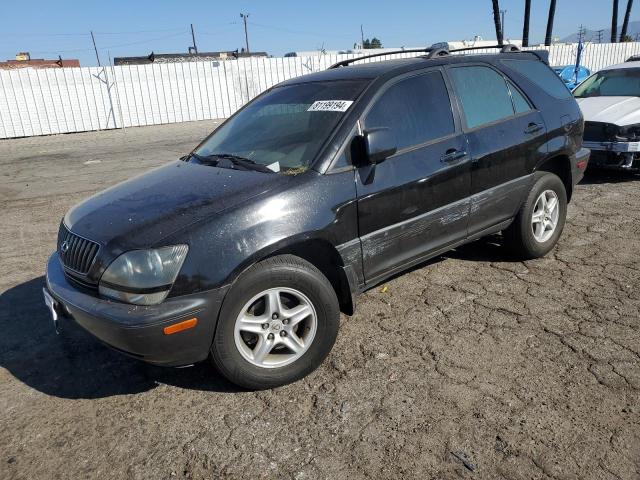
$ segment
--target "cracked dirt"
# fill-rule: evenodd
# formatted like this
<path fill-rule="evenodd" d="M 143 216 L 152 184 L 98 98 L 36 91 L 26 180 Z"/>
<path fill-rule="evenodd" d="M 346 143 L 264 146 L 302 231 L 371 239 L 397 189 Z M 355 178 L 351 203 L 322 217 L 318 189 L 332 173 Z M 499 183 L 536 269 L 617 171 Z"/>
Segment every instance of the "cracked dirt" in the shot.
<path fill-rule="evenodd" d="M 593 174 L 577 187 L 560 244 L 547 258 L 519 263 L 504 255 L 498 236 L 470 244 L 394 279 L 360 297 L 356 316 L 344 317 L 335 350 L 317 372 L 297 384 L 259 393 L 238 391 L 207 365 L 169 370 L 148 366 L 109 350 L 76 329 L 56 337 L 40 295 L 45 259 L 53 249 L 59 220 L 69 207 L 93 192 L 186 153 L 215 123 L 197 123 L 16 140 L 0 141 L 0 225 L 0 478 L 281 478 L 306 479 L 369 478 L 640 479 L 640 177 L 617 174 Z"/>

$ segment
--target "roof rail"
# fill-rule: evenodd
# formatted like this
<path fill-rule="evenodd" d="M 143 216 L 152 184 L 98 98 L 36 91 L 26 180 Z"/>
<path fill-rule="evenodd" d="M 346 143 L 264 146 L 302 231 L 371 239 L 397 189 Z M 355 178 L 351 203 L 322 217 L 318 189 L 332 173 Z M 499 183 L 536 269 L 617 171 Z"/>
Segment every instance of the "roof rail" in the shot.
<path fill-rule="evenodd" d="M 423 58 L 431 59 L 449 55 L 450 53 L 468 51 L 490 49 L 500 49 L 501 53 L 522 52 L 516 45 L 511 44 L 476 47 L 468 47 L 450 50 L 447 48 L 442 44 L 434 44 L 433 46 L 422 49 L 409 49 L 384 52 L 343 60 L 330 66 L 329 69 L 333 69 L 346 66 L 357 61 L 377 57 L 396 54 L 407 53 L 427 53 Z M 442 48 L 438 45 L 443 45 Z"/>
<path fill-rule="evenodd" d="M 456 52 L 468 51 L 490 49 L 500 49 L 502 53 L 519 52 L 521 51 L 517 46 L 512 44 L 507 44 L 501 45 L 497 45 L 472 47 L 467 47 L 456 49 L 450 50 L 451 53 Z"/>
<path fill-rule="evenodd" d="M 334 64 L 329 67 L 329 69 L 333 69 L 349 65 L 351 63 L 365 59 L 389 55 L 405 53 L 428 53 L 432 51 L 431 47 L 421 49 L 409 49 L 384 52 L 362 56 L 350 59 L 343 60 Z"/>
<path fill-rule="evenodd" d="M 633 55 L 631 56 L 624 61 L 626 62 L 633 62 L 640 61 L 640 55 Z"/>

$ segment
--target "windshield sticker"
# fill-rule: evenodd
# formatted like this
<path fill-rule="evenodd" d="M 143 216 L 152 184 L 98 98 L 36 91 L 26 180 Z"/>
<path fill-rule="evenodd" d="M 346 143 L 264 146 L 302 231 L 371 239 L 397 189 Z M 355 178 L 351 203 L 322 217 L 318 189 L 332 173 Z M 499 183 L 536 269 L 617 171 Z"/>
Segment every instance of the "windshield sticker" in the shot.
<path fill-rule="evenodd" d="M 320 100 L 314 102 L 308 109 L 307 111 L 330 111 L 345 112 L 351 105 L 354 101 L 344 100 Z"/>
<path fill-rule="evenodd" d="M 280 172 L 280 165 L 278 161 L 275 162 L 271 164 L 267 165 L 266 166 L 266 167 L 276 173 Z"/>

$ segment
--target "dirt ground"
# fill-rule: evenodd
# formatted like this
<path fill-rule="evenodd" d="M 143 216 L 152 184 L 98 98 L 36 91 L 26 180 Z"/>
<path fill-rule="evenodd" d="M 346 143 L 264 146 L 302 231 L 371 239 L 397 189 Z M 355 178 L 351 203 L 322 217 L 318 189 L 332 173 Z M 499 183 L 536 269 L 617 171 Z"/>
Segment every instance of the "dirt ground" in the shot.
<path fill-rule="evenodd" d="M 590 175 L 576 190 L 560 246 L 546 258 L 522 263 L 506 257 L 496 237 L 460 248 L 362 295 L 354 317 L 344 317 L 337 344 L 326 362 L 305 380 L 279 389 L 255 393 L 237 390 L 205 363 L 185 370 L 151 367 L 111 351 L 81 331 L 71 330 L 56 337 L 41 295 L 45 259 L 54 248 L 59 221 L 69 207 L 94 192 L 184 154 L 214 126 L 214 121 L 146 128 L 0 141 L 0 478 L 22 479 L 89 478 L 231 478 L 350 479 L 369 478 L 640 479 L 640 177 L 614 174 Z"/>

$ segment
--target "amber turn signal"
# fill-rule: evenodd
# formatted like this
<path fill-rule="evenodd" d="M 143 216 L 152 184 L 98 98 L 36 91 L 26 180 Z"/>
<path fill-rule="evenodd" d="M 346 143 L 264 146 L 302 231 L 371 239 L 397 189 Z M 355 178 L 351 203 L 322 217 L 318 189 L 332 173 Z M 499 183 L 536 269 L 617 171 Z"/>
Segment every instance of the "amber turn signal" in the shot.
<path fill-rule="evenodd" d="M 195 327 L 198 321 L 196 317 L 189 319 L 167 326 L 163 328 L 164 335 L 169 335 L 188 329 Z"/>

